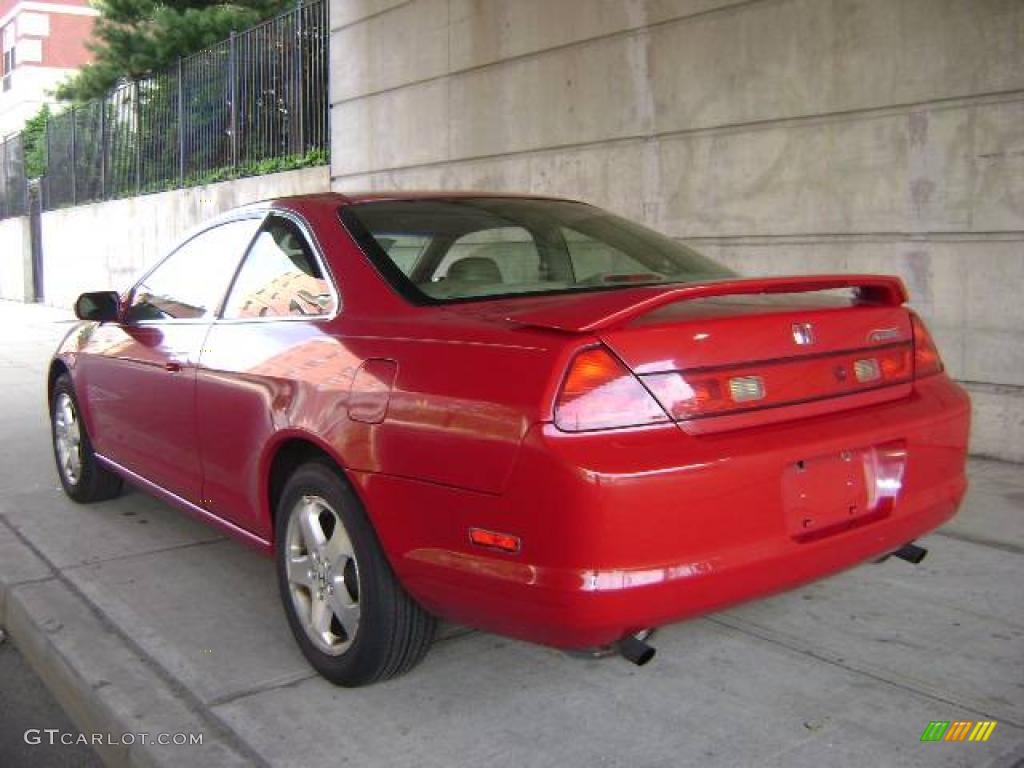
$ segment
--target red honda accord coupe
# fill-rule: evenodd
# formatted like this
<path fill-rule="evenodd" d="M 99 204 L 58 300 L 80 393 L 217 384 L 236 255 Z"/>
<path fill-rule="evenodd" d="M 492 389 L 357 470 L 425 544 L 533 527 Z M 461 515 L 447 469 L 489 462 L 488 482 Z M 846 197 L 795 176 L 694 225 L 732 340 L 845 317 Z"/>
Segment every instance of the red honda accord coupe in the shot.
<path fill-rule="evenodd" d="M 945 375 L 937 350 L 897 277 L 854 275 L 743 279 L 678 242 L 589 205 L 544 197 L 439 194 L 299 196 L 237 209 L 195 232 L 125 293 L 85 293 L 75 305 L 80 322 L 61 344 L 49 369 L 48 390 L 56 463 L 66 494 L 80 503 L 110 498 L 125 479 L 275 556 L 283 605 L 295 638 L 312 665 L 330 680 L 349 687 L 387 679 L 416 665 L 431 643 L 436 617 L 564 649 L 616 649 L 640 664 L 651 657 L 648 629 L 786 589 L 892 553 L 916 562 L 924 553 L 910 542 L 952 517 L 963 495 L 970 406 L 964 392 Z"/>

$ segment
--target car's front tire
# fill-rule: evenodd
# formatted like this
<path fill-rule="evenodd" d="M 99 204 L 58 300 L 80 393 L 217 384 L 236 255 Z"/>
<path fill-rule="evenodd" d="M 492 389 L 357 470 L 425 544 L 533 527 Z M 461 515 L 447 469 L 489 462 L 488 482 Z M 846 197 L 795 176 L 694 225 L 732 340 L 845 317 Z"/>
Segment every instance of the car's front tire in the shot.
<path fill-rule="evenodd" d="M 304 655 L 319 673 L 335 684 L 353 688 L 401 675 L 416 665 L 427 651 L 434 635 L 435 620 L 402 589 L 384 556 L 375 533 L 358 500 L 337 470 L 326 462 L 314 461 L 298 467 L 286 483 L 276 509 L 276 559 L 279 587 L 289 625 Z"/>
<path fill-rule="evenodd" d="M 121 478 L 100 464 L 93 450 L 91 441 L 80 415 L 80 411 L 70 376 L 66 372 L 56 379 L 50 398 L 51 435 L 58 475 L 65 493 L 73 500 L 80 503 L 89 503 L 114 498 L 120 493 L 123 483 Z"/>

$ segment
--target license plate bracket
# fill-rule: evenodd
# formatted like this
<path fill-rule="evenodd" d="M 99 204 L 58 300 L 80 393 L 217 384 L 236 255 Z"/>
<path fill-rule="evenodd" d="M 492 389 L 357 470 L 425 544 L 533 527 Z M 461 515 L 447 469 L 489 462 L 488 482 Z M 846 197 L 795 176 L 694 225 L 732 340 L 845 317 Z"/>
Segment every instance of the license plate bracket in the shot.
<path fill-rule="evenodd" d="M 850 526 L 875 511 L 866 476 L 868 456 L 864 450 L 848 449 L 795 461 L 784 469 L 782 485 L 783 503 L 788 531 L 795 538 L 815 537 Z"/>

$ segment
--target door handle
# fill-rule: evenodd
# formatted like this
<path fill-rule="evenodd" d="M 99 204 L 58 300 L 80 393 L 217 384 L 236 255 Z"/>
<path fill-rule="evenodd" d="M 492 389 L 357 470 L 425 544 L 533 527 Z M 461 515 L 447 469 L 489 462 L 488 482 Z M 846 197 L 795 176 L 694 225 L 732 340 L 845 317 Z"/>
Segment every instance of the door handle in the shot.
<path fill-rule="evenodd" d="M 176 361 L 166 361 L 164 365 L 165 370 L 172 373 L 176 373 L 181 371 L 181 363 Z"/>

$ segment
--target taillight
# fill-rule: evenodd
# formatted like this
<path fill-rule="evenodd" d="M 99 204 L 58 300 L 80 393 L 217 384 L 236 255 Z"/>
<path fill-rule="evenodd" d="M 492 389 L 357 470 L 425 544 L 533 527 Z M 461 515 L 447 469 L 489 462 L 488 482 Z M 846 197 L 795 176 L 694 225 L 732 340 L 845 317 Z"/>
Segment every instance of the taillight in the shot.
<path fill-rule="evenodd" d="M 572 361 L 558 397 L 554 413 L 555 425 L 564 431 L 577 432 L 661 423 L 669 420 L 665 412 L 635 376 L 604 348 L 597 347 L 580 351 Z"/>
<path fill-rule="evenodd" d="M 689 375 L 675 372 L 645 376 L 645 382 L 657 399 L 675 420 L 680 420 L 719 413 L 731 409 L 734 402 L 731 396 L 733 386 L 728 377 L 702 376 L 698 374 Z"/>
<path fill-rule="evenodd" d="M 802 403 L 835 396 L 854 394 L 885 386 L 910 382 L 912 377 L 913 351 L 910 342 L 900 342 L 871 350 L 869 355 L 862 351 L 837 353 L 711 369 L 644 374 L 642 382 L 674 420 L 686 420 Z"/>
<path fill-rule="evenodd" d="M 914 378 L 920 378 L 939 373 L 943 370 L 943 364 L 937 349 L 923 321 L 915 314 L 911 312 L 914 344 Z"/>

